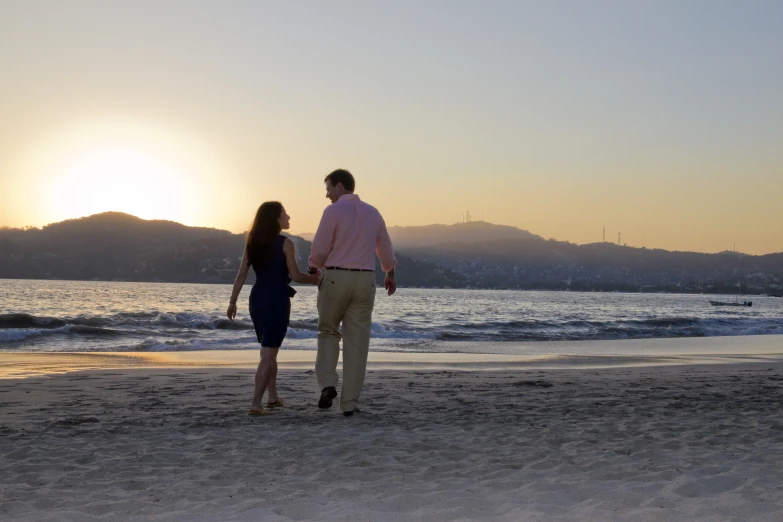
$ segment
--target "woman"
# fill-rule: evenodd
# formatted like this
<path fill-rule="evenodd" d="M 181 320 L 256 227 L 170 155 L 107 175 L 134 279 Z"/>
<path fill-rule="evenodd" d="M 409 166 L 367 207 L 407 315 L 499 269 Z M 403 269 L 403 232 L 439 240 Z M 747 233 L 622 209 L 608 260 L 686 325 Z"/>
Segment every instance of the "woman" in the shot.
<path fill-rule="evenodd" d="M 262 415 L 266 413 L 262 401 L 265 390 L 269 390 L 267 408 L 284 406 L 276 391 L 277 355 L 287 331 L 290 316 L 291 298 L 296 292 L 289 285 L 291 279 L 299 283 L 319 284 L 320 274 L 311 275 L 298 271 L 293 241 L 280 234 L 281 230 L 289 229 L 290 218 L 280 202 L 265 202 L 259 207 L 252 226 L 247 235 L 245 250 L 237 276 L 235 280 L 226 317 L 233 321 L 237 311 L 237 298 L 245 282 L 250 265 L 255 270 L 256 282 L 250 294 L 249 309 L 258 340 L 261 345 L 261 360 L 255 375 L 255 388 L 249 414 Z"/>

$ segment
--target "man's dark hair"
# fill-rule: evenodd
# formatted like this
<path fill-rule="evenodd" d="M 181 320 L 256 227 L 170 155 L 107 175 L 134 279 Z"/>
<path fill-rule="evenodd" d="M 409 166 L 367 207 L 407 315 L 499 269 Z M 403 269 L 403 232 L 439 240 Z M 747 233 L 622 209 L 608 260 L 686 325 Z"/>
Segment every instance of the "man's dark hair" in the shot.
<path fill-rule="evenodd" d="M 353 192 L 355 188 L 355 181 L 353 175 L 348 171 L 344 169 L 337 169 L 325 177 L 324 182 L 330 182 L 334 186 L 341 182 L 346 191 Z"/>

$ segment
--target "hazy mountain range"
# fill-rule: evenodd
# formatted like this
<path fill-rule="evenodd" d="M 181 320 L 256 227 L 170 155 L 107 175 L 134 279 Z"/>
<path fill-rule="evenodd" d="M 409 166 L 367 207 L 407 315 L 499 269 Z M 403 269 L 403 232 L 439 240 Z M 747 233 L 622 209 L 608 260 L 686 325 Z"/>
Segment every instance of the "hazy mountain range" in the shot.
<path fill-rule="evenodd" d="M 449 225 L 439 224 L 420 226 L 393 226 L 388 228 L 389 234 L 396 249 L 427 247 L 447 243 L 475 243 L 484 241 L 503 240 L 536 239 L 544 239 L 525 230 L 510 226 L 492 224 L 481 220 Z M 315 233 L 303 233 L 298 235 L 310 242 L 313 238 Z"/>
<path fill-rule="evenodd" d="M 109 212 L 49 225 L 40 229 L 0 229 L 0 278 L 104 280 L 227 283 L 233 282 L 244 247 L 244 235 L 217 229 L 185 226 L 175 222 L 156 220 L 145 220 L 123 213 Z M 403 254 L 398 254 L 399 264 L 406 266 L 405 273 L 398 276 L 398 284 L 413 286 L 463 286 L 466 280 L 463 276 L 425 262 L 411 259 Z M 298 261 L 301 268 L 306 268 L 310 250 L 310 242 L 292 235 L 297 248 Z"/>
<path fill-rule="evenodd" d="M 628 247 L 609 243 L 596 243 L 581 245 L 535 237 L 527 239 L 511 239 L 464 243 L 444 243 L 434 246 L 405 249 L 405 254 L 416 259 L 428 261 L 466 276 L 470 286 L 493 288 L 546 288 L 550 289 L 694 292 L 735 293 L 739 292 L 780 294 L 783 277 L 783 253 L 755 256 L 732 252 L 712 254 Z"/>
<path fill-rule="evenodd" d="M 604 243 L 581 245 L 544 239 L 525 230 L 478 221 L 451 225 L 434 225 L 418 227 L 389 227 L 398 252 L 398 281 L 401 286 L 502 288 L 539 288 L 585 290 L 736 292 L 738 288 L 749 293 L 779 293 L 783 276 L 783 253 L 754 256 L 730 252 L 711 254 L 633 248 Z M 0 278 L 62 279 L 229 283 L 233 281 L 243 249 L 244 236 L 213 228 L 189 227 L 169 221 L 145 220 L 121 213 L 111 212 L 49 225 L 40 229 L 0 229 Z M 311 244 L 305 237 L 291 236 L 296 244 L 300 267 L 305 268 Z"/>

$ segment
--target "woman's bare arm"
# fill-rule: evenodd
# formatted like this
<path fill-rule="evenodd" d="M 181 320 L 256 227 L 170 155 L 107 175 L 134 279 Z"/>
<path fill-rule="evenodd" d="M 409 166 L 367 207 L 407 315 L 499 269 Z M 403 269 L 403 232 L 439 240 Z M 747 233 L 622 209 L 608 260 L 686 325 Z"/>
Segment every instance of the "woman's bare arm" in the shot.
<path fill-rule="evenodd" d="M 247 249 L 245 249 L 236 278 L 235 279 L 230 300 L 229 306 L 227 310 L 227 318 L 233 321 L 236 315 L 237 308 L 236 303 L 239 295 L 247 277 L 249 269 Z"/>
<path fill-rule="evenodd" d="M 320 278 L 320 274 L 311 275 L 300 271 L 296 262 L 295 246 L 292 240 L 287 237 L 284 243 L 284 252 L 286 259 L 286 263 L 290 277 L 297 283 L 310 284 L 318 284 Z"/>

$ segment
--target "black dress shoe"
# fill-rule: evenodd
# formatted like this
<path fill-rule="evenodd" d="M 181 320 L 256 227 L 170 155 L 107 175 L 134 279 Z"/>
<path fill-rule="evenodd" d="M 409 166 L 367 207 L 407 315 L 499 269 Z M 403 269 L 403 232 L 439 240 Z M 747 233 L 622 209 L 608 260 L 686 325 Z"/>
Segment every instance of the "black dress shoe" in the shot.
<path fill-rule="evenodd" d="M 347 411 L 344 411 L 343 413 L 345 417 L 349 417 L 354 415 L 354 413 L 360 413 L 360 411 L 357 407 L 356 409 Z"/>
<path fill-rule="evenodd" d="M 331 408 L 333 400 L 337 395 L 335 387 L 331 386 L 323 388 L 318 404 L 318 409 L 326 409 Z"/>

